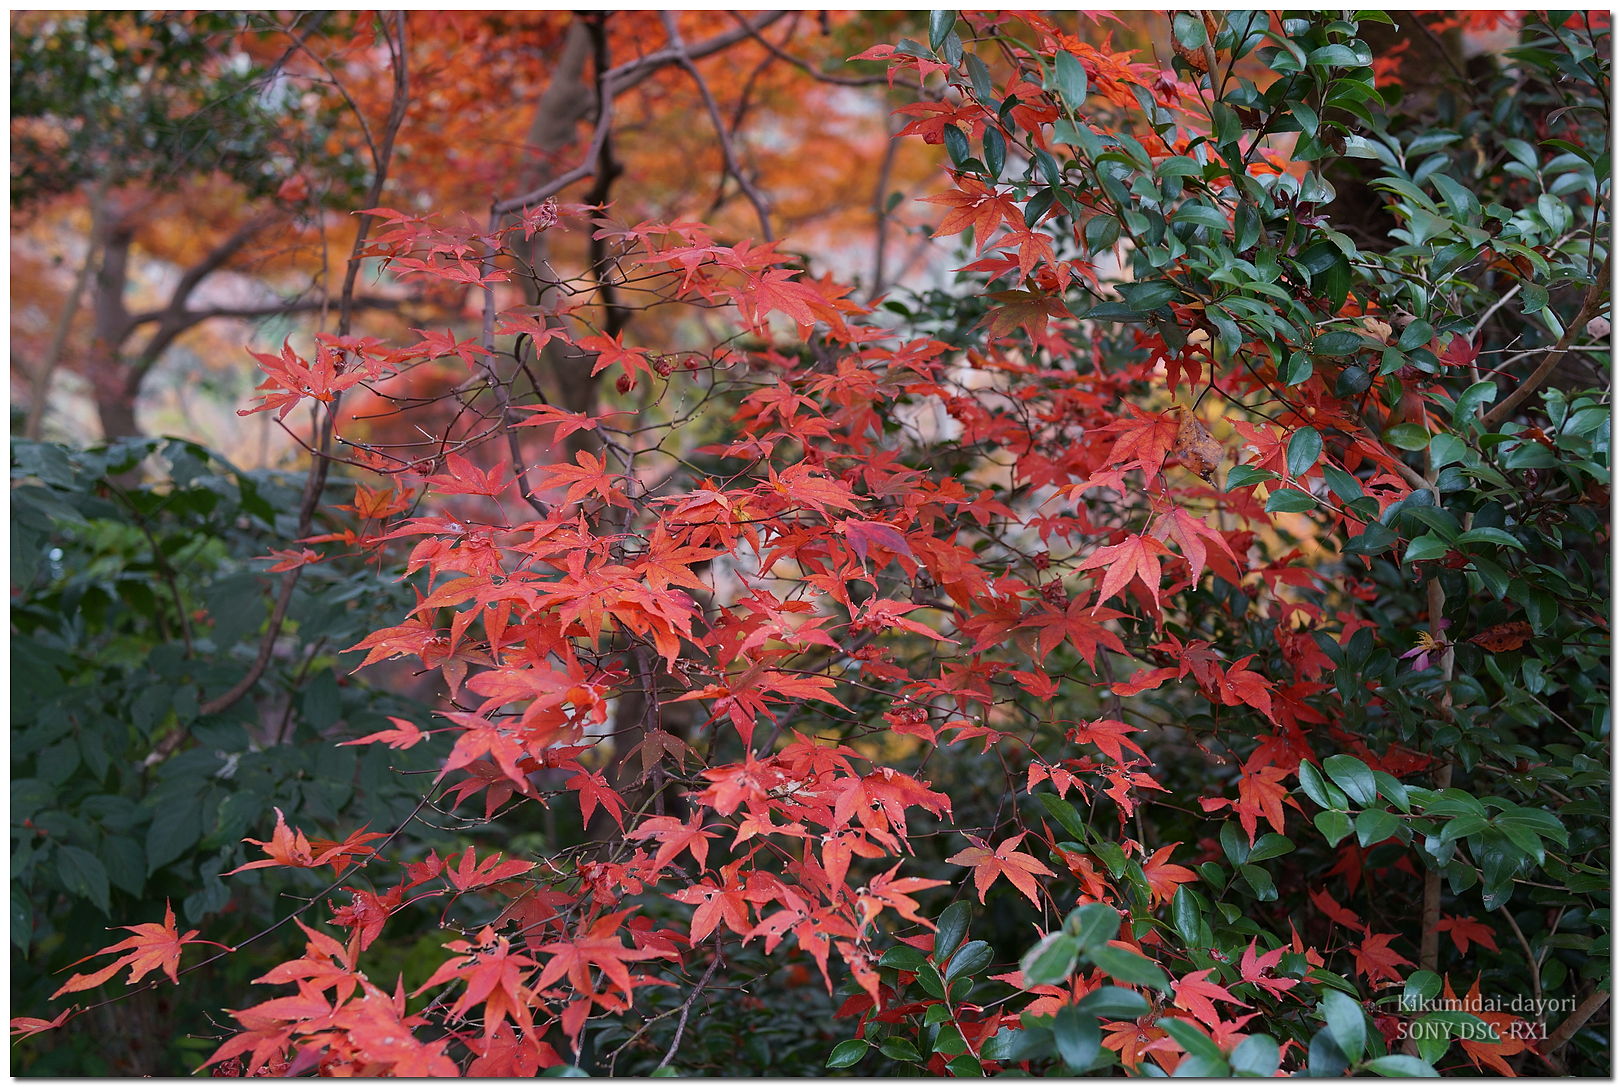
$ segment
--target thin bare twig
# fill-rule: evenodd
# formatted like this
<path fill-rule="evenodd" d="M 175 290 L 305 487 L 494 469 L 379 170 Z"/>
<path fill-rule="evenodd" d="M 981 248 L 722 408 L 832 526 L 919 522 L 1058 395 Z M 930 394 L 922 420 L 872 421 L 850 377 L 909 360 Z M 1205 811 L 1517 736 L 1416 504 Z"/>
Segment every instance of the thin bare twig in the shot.
<path fill-rule="evenodd" d="M 597 124 L 589 149 L 578 166 L 545 182 L 531 191 L 497 202 L 493 209 L 497 218 L 541 202 L 576 182 L 593 175 L 601 158 L 601 151 L 612 117 L 611 103 L 618 94 L 642 82 L 663 68 L 680 63 L 681 53 L 666 48 L 616 67 L 603 74 L 600 83 L 602 91 Z M 749 36 L 750 30 L 759 31 L 784 16 L 785 12 L 767 12 L 746 24 L 743 29 L 720 34 L 684 49 L 684 56 L 689 60 L 701 59 Z"/>
<path fill-rule="evenodd" d="M 1533 372 L 1499 404 L 1486 414 L 1484 422 L 1487 427 L 1495 427 L 1507 419 L 1518 406 L 1531 397 L 1549 378 L 1568 351 L 1575 336 L 1582 333 L 1586 324 L 1600 312 L 1608 279 L 1608 263 L 1606 259 L 1597 272 L 1574 319 L 1569 322 L 1559 340 Z"/>
<path fill-rule="evenodd" d="M 405 23 L 403 11 L 394 14 L 395 35 L 388 38 L 394 74 L 393 96 L 378 154 L 378 165 L 367 195 L 367 207 L 377 207 L 381 199 L 394 144 L 410 97 L 405 47 Z M 284 573 L 278 594 L 254 664 L 232 688 L 199 706 L 199 716 L 218 714 L 236 703 L 258 683 L 268 665 L 303 567 L 297 567 Z M 318 447 L 310 466 L 300 507 L 298 537 L 307 536 L 328 475 L 333 428 L 341 398 L 341 393 L 329 404 L 321 425 Z M 338 330 L 339 337 L 348 336 L 355 308 L 355 292 L 361 257 L 374 217 L 362 214 L 359 221 L 342 290 Z"/>
<path fill-rule="evenodd" d="M 754 208 L 760 223 L 763 237 L 766 242 L 775 240 L 770 224 L 768 206 L 759 190 L 744 173 L 736 155 L 717 102 L 703 77 L 687 53 L 673 13 L 667 10 L 662 13 L 662 19 L 678 65 L 690 75 L 703 100 L 716 134 L 727 170 Z"/>

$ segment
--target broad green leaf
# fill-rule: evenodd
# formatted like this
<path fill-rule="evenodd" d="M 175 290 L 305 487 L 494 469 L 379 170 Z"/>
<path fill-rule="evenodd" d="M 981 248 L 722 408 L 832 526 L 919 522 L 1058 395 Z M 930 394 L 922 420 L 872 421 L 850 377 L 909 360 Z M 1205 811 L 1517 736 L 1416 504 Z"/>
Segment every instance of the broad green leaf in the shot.
<path fill-rule="evenodd" d="M 1224 1061 L 1224 1054 L 1214 1040 L 1191 1020 L 1167 1016 L 1157 1020 L 1157 1025 L 1166 1031 L 1183 1049 L 1191 1057 L 1195 1057 L 1210 1061 Z"/>
<path fill-rule="evenodd" d="M 1403 1054 L 1392 1054 L 1386 1056 L 1374 1058 L 1362 1066 L 1366 1070 L 1385 1077 L 1409 1077 L 1438 1078 L 1439 1074 L 1431 1065 L 1415 1057 Z"/>
<path fill-rule="evenodd" d="M 1101 1035 L 1098 1021 L 1095 1015 L 1085 1013 L 1073 1005 L 1065 1005 L 1059 1009 L 1054 1019 L 1052 1031 L 1059 1057 L 1075 1071 L 1084 1071 L 1089 1067 L 1101 1051 Z"/>
<path fill-rule="evenodd" d="M 1054 63 L 1054 75 L 1059 96 L 1071 112 L 1079 112 L 1084 104 L 1087 92 L 1087 77 L 1084 69 L 1077 58 L 1065 51 L 1058 51 Z"/>
<path fill-rule="evenodd" d="M 1341 754 L 1332 756 L 1324 760 L 1323 767 L 1330 779 L 1343 790 L 1353 800 L 1362 805 L 1372 804 L 1377 798 L 1376 783 L 1371 771 L 1361 760 L 1349 755 Z"/>
<path fill-rule="evenodd" d="M 1064 929 L 1075 937 L 1081 950 L 1104 944 L 1115 937 L 1121 925 L 1121 917 L 1115 908 L 1102 903 L 1089 903 L 1073 910 L 1065 920 Z"/>
<path fill-rule="evenodd" d="M 989 944 L 985 941 L 975 940 L 964 944 L 950 959 L 944 971 L 944 975 L 947 981 L 953 980 L 959 976 L 976 974 L 990 964 L 993 954 Z"/>
<path fill-rule="evenodd" d="M 1079 949 L 1079 942 L 1071 935 L 1061 930 L 1044 936 L 1021 960 L 1020 966 L 1025 982 L 1029 986 L 1062 984 L 1073 973 Z"/>
<path fill-rule="evenodd" d="M 1085 954 L 1090 961 L 1113 979 L 1131 984 L 1152 987 L 1164 992 L 1170 992 L 1169 981 L 1161 968 L 1138 953 L 1110 945 L 1088 948 Z"/>
<path fill-rule="evenodd" d="M 1104 985 L 1083 997 L 1075 1006 L 1081 1012 L 1102 1018 L 1117 1019 L 1137 1019 L 1148 1012 L 1149 1006 L 1145 998 L 1137 992 L 1110 985 Z"/>
<path fill-rule="evenodd" d="M 938 962 L 944 962 L 959 946 L 967 931 L 971 908 L 966 901 L 958 901 L 946 907 L 941 913 L 936 923 L 933 951 L 933 958 Z"/>
<path fill-rule="evenodd" d="M 1351 1063 L 1359 1059 L 1366 1046 L 1366 1015 L 1359 1002 L 1338 990 L 1327 990 L 1323 994 L 1320 1010 L 1339 1049 Z"/>
<path fill-rule="evenodd" d="M 1328 846 L 1335 846 L 1354 831 L 1353 825 L 1349 816 L 1341 811 L 1326 810 L 1317 813 L 1313 818 L 1313 822 L 1327 840 Z"/>
<path fill-rule="evenodd" d="M 1290 475 L 1297 479 L 1301 477 L 1316 464 L 1322 453 L 1323 443 L 1320 433 L 1311 427 L 1304 427 L 1295 431 L 1290 439 L 1287 452 L 1287 463 Z"/>
<path fill-rule="evenodd" d="M 870 1043 L 862 1039 L 846 1039 L 835 1046 L 826 1060 L 826 1067 L 835 1069 L 848 1067 L 856 1063 L 864 1057 L 869 1047 Z"/>

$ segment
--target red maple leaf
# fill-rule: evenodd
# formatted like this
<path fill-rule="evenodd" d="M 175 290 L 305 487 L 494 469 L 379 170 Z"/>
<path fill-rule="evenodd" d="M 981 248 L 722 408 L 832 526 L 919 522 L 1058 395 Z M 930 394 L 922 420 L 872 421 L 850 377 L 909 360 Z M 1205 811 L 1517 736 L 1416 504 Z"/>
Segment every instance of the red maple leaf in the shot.
<path fill-rule="evenodd" d="M 1365 932 L 1367 928 L 1357 915 L 1340 904 L 1324 889 L 1310 891 L 1310 898 L 1320 911 L 1331 920 L 1346 927 Z"/>
<path fill-rule="evenodd" d="M 653 862 L 655 868 L 662 869 L 682 852 L 689 852 L 701 867 L 706 867 L 710 840 L 716 838 L 701 825 L 701 813 L 694 815 L 691 822 L 684 823 L 671 816 L 655 816 L 645 819 L 641 824 L 625 835 L 628 839 L 637 841 L 655 838 L 661 843 Z"/>
<path fill-rule="evenodd" d="M 1240 963 L 1241 979 L 1270 994 L 1279 994 L 1299 984 L 1298 979 L 1276 977 L 1275 970 L 1284 952 L 1283 948 L 1279 947 L 1262 955 L 1256 955 L 1257 941 L 1251 938 L 1251 943 L 1242 956 Z"/>
<path fill-rule="evenodd" d="M 464 1015 L 479 1004 L 484 1004 L 484 1031 L 486 1039 L 507 1019 L 526 1030 L 533 1030 L 534 1026 L 529 1008 L 535 996 L 524 984 L 525 974 L 539 964 L 534 960 L 511 952 L 508 940 L 486 927 L 479 934 L 477 944 L 455 940 L 445 947 L 458 956 L 446 962 L 412 995 L 417 995 L 439 985 L 458 980 L 466 981 L 466 989 L 451 1008 L 453 1014 Z"/>
<path fill-rule="evenodd" d="M 1273 766 L 1246 767 L 1238 783 L 1239 799 L 1235 806 L 1240 821 L 1252 844 L 1256 840 L 1258 819 L 1262 814 L 1274 830 L 1282 834 L 1285 827 L 1283 806 L 1286 802 L 1297 808 L 1297 801 L 1293 800 L 1284 781 L 1290 775 L 1286 769 Z"/>
<path fill-rule="evenodd" d="M 1469 917 L 1454 917 L 1446 916 L 1435 925 L 1436 929 L 1443 933 L 1449 933 L 1459 953 L 1466 954 L 1471 943 L 1476 943 L 1492 951 L 1499 950 L 1492 929 L 1484 923 Z"/>
<path fill-rule="evenodd" d="M 607 914 L 596 920 L 587 930 L 570 938 L 555 940 L 541 945 L 538 950 L 552 956 L 533 987 L 539 990 L 566 976 L 576 993 L 593 993 L 595 988 L 589 970 L 593 965 L 628 996 L 633 986 L 626 964 L 661 956 L 660 952 L 650 948 L 625 947 L 620 938 L 624 917 L 631 911 L 625 910 Z"/>
<path fill-rule="evenodd" d="M 394 749 L 407 749 L 428 738 L 429 734 L 421 730 L 411 722 L 391 715 L 388 719 L 397 727 L 391 729 L 381 730 L 354 740 L 341 742 L 337 746 L 362 745 L 381 742 Z"/>
<path fill-rule="evenodd" d="M 624 477 L 607 471 L 605 459 L 582 449 L 575 456 L 575 464 L 551 464 L 539 466 L 537 472 L 553 481 L 545 485 L 553 487 L 566 484 L 568 488 L 563 503 L 574 503 L 589 495 L 598 495 L 611 506 L 629 507 L 630 501 L 615 483 Z"/>
<path fill-rule="evenodd" d="M 60 1027 L 74 1011 L 74 1007 L 68 1007 L 51 1020 L 46 1020 L 35 1017 L 15 1017 L 10 1020 L 10 1027 L 15 1040 L 20 1040 L 42 1032 Z"/>
<path fill-rule="evenodd" d="M 737 881 L 737 864 L 726 866 L 727 877 L 724 883 L 717 883 L 712 877 L 668 895 L 672 900 L 695 906 L 688 937 L 695 944 L 709 936 L 723 920 L 730 932 L 746 936 L 753 926 L 748 918 L 749 902 L 743 885 Z"/>
<path fill-rule="evenodd" d="M 583 769 L 565 782 L 565 787 L 577 792 L 580 806 L 582 823 L 588 823 L 596 807 L 601 806 L 622 829 L 624 801 L 618 792 L 609 785 L 605 776 L 600 771 L 588 771 Z"/>
<path fill-rule="evenodd" d="M 1402 979 L 1398 966 L 1413 966 L 1412 962 L 1389 947 L 1390 941 L 1397 938 L 1396 934 L 1378 934 L 1368 933 L 1357 948 L 1352 949 L 1357 971 L 1371 982 L 1383 980 L 1399 983 Z"/>
<path fill-rule="evenodd" d="M 1002 222 L 1022 227 L 1022 213 L 1009 195 L 1001 195 L 972 177 L 959 178 L 959 188 L 945 193 L 921 198 L 922 202 L 937 203 L 951 208 L 934 232 L 936 237 L 948 236 L 974 228 L 979 253 L 983 251 Z"/>
<path fill-rule="evenodd" d="M 503 854 L 498 852 L 478 862 L 475 855 L 475 847 L 469 847 L 462 853 L 459 863 L 452 865 L 451 857 L 447 855 L 443 873 L 458 890 L 466 891 L 498 883 L 529 871 L 535 867 L 534 863 L 517 860 L 502 861 Z"/>
<path fill-rule="evenodd" d="M 497 465 L 486 472 L 481 471 L 468 459 L 455 453 L 449 453 L 445 460 L 447 471 L 427 476 L 426 480 L 437 494 L 469 494 L 496 497 L 512 483 L 505 477 L 505 465 Z"/>
<path fill-rule="evenodd" d="M 1194 871 L 1184 866 L 1169 863 L 1169 857 L 1181 843 L 1177 842 L 1162 847 L 1143 862 L 1142 867 L 1150 888 L 1151 904 L 1155 905 L 1170 900 L 1175 894 L 1178 885 L 1195 881 L 1199 878 Z"/>
<path fill-rule="evenodd" d="M 982 904 L 989 888 L 997 878 L 1005 876 L 1017 889 L 1038 906 L 1036 875 L 1056 875 L 1053 871 L 1033 856 L 1015 851 L 1018 844 L 1026 835 L 1020 833 L 993 848 L 984 840 L 972 835 L 965 835 L 975 845 L 945 859 L 950 863 L 973 868 L 974 881 Z"/>
<path fill-rule="evenodd" d="M 1211 969 L 1204 969 L 1185 976 L 1173 982 L 1174 1004 L 1190 1012 L 1199 1020 L 1212 1026 L 1220 1022 L 1220 1016 L 1212 1001 L 1222 1000 L 1244 1008 L 1250 1005 L 1232 996 L 1227 989 L 1209 980 Z"/>
<path fill-rule="evenodd" d="M 74 975 L 52 995 L 52 1000 L 64 994 L 93 988 L 105 982 L 121 969 L 130 968 L 126 985 L 133 985 L 153 969 L 162 969 L 172 982 L 178 983 L 178 966 L 183 947 L 189 944 L 203 943 L 224 947 L 211 941 L 197 939 L 198 931 L 194 929 L 181 936 L 178 932 L 172 907 L 168 902 L 163 923 L 147 923 L 123 927 L 134 935 L 77 960 L 74 965 L 100 955 L 127 952 L 111 964 L 91 974 Z M 28 1030 L 32 1033 L 59 1025 L 62 1019 L 59 1015 L 57 1020 Z"/>
<path fill-rule="evenodd" d="M 1094 611 L 1105 601 L 1120 593 L 1133 578 L 1140 580 L 1151 596 L 1156 606 L 1162 606 L 1159 593 L 1162 580 L 1159 556 L 1172 554 L 1161 542 L 1151 536 L 1129 535 L 1118 544 L 1099 548 L 1077 567 L 1080 571 L 1105 567 Z"/>
<path fill-rule="evenodd" d="M 1140 727 L 1109 719 L 1100 719 L 1079 725 L 1069 731 L 1069 738 L 1076 743 L 1090 743 L 1096 745 L 1114 763 L 1125 764 L 1124 749 L 1128 748 L 1137 756 L 1147 759 L 1145 751 L 1130 737 L 1130 733 L 1145 730 Z"/>

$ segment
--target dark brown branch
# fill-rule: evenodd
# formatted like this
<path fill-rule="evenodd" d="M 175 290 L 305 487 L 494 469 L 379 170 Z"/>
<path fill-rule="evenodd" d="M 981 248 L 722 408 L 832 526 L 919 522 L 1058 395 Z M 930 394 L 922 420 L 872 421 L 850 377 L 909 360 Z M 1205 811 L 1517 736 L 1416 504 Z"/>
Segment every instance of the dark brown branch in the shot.
<path fill-rule="evenodd" d="M 726 168 L 754 208 L 760 223 L 764 240 L 768 242 L 775 240 L 769 219 L 769 210 L 762 195 L 742 170 L 717 102 L 703 77 L 687 52 L 680 35 L 674 14 L 666 10 L 661 14 L 672 49 L 677 55 L 676 63 L 690 75 L 702 98 L 719 142 Z"/>
<path fill-rule="evenodd" d="M 394 75 L 393 96 L 374 175 L 367 197 L 367 207 L 378 207 L 386 180 L 394 142 L 410 97 L 405 49 L 405 28 L 403 12 L 394 12 L 395 36 L 387 36 Z M 279 591 L 254 664 L 232 688 L 198 708 L 200 716 L 222 713 L 249 692 L 262 676 L 268 664 L 302 570 L 300 566 L 284 573 Z M 318 452 L 313 456 L 300 506 L 298 536 L 307 536 L 328 474 L 333 427 L 342 394 L 329 405 L 322 422 Z M 355 290 L 362 252 L 374 217 L 361 214 L 342 290 L 338 334 L 346 337 L 356 305 Z"/>
<path fill-rule="evenodd" d="M 1606 259 L 1595 276 L 1575 317 L 1565 327 L 1563 335 L 1533 372 L 1499 404 L 1484 416 L 1484 426 L 1494 428 L 1506 420 L 1517 407 L 1532 396 L 1550 377 L 1568 351 L 1575 337 L 1583 332 L 1586 324 L 1599 313 L 1603 302 L 1604 289 L 1608 283 L 1608 262 Z"/>
<path fill-rule="evenodd" d="M 733 12 L 733 16 L 749 28 L 750 35 L 774 56 L 802 70 L 819 82 L 844 86 L 865 86 L 884 85 L 889 83 L 888 76 L 880 74 L 869 76 L 837 76 L 819 71 L 810 62 L 789 53 L 782 47 L 772 42 L 743 21 L 740 14 Z M 891 85 L 917 91 L 922 90 L 919 86 L 901 78 Z"/>
<path fill-rule="evenodd" d="M 1586 1022 L 1606 1004 L 1611 996 L 1607 989 L 1594 989 L 1559 1027 L 1551 1033 L 1541 1047 L 1541 1055 L 1550 1061 L 1574 1036 Z"/>
<path fill-rule="evenodd" d="M 873 277 L 868 293 L 868 301 L 873 302 L 882 294 L 885 283 L 885 262 L 890 218 L 887 196 L 893 166 L 898 150 L 899 143 L 886 118 L 885 123 L 886 144 L 873 197 L 875 232 Z"/>
<path fill-rule="evenodd" d="M 593 175 L 612 120 L 611 103 L 618 94 L 637 85 L 663 68 L 680 63 L 681 52 L 665 49 L 626 63 L 604 73 L 599 81 L 602 90 L 596 129 L 589 149 L 579 166 L 550 179 L 528 192 L 497 202 L 493 210 L 497 218 L 542 202 L 573 183 Z M 755 32 L 778 20 L 785 12 L 769 12 L 746 24 L 741 30 L 720 34 L 685 49 L 684 56 L 689 60 L 700 59 L 748 37 L 750 26 Z"/>

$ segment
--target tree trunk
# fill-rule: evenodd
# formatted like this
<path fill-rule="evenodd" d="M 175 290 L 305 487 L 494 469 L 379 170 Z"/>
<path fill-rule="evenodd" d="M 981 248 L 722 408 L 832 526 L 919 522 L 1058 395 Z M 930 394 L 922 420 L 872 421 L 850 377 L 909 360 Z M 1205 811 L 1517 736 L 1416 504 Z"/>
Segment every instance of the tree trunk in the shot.
<path fill-rule="evenodd" d="M 109 208 L 101 236 L 91 240 L 103 255 L 94 279 L 93 334 L 90 352 L 87 361 L 90 381 L 104 440 L 141 436 L 134 403 L 140 388 L 131 388 L 123 348 L 131 330 L 130 317 L 124 301 L 130 252 L 134 235 L 133 227 L 124 216 Z"/>
<path fill-rule="evenodd" d="M 527 141 L 530 159 L 519 180 L 519 191 L 533 191 L 559 173 L 559 158 L 578 145 L 579 125 L 600 108 L 595 87 L 585 78 L 585 68 L 593 50 L 590 30 L 583 16 L 576 16 L 568 31 L 564 47 L 545 91 L 539 97 Z M 589 412 L 595 407 L 597 382 L 591 375 L 595 355 L 552 341 L 541 354 L 538 377 L 547 401 L 568 411 Z M 556 303 L 559 286 L 551 274 L 548 235 L 542 231 L 528 243 L 522 257 L 536 275 L 531 294 L 531 303 L 541 307 Z M 563 459 L 593 443 L 589 432 L 574 432 Z"/>

